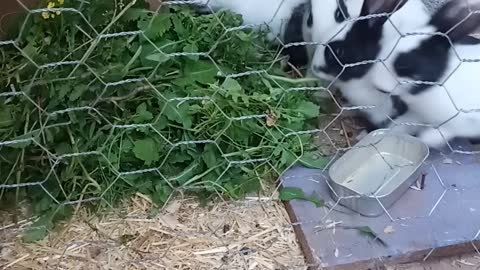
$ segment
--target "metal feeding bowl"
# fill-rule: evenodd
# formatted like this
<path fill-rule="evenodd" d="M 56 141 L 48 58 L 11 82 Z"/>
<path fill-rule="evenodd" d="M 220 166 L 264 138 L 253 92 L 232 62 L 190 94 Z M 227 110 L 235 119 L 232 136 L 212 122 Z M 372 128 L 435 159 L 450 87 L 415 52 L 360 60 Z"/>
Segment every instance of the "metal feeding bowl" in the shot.
<path fill-rule="evenodd" d="M 421 175 L 420 168 L 429 155 L 429 147 L 417 138 L 407 135 L 394 133 L 389 130 L 381 129 L 370 133 L 363 138 L 351 149 L 346 152 L 343 156 L 333 163 L 328 172 L 330 186 L 332 195 L 342 205 L 362 215 L 372 217 L 379 216 L 391 207 Z"/>

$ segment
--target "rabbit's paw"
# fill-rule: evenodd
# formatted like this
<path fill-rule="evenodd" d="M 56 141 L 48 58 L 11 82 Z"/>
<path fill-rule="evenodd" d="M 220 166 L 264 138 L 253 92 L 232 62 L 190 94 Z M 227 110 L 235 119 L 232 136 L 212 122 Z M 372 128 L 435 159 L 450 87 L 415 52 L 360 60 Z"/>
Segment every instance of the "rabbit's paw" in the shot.
<path fill-rule="evenodd" d="M 418 138 L 430 147 L 436 149 L 440 150 L 447 145 L 448 141 L 451 139 L 448 135 L 443 133 L 443 135 L 438 129 L 432 128 L 428 128 L 419 133 Z"/>

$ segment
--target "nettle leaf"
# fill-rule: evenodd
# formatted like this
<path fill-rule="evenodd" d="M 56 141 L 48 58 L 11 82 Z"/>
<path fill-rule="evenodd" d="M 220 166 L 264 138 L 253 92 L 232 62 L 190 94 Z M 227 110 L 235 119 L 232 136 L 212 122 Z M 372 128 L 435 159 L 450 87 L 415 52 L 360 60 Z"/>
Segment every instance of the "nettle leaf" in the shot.
<path fill-rule="evenodd" d="M 198 53 L 198 48 L 195 44 L 191 43 L 193 44 L 188 44 L 183 47 L 183 52 L 188 53 Z M 187 57 L 193 60 L 197 61 L 199 58 L 199 56 L 197 55 L 188 55 Z"/>
<path fill-rule="evenodd" d="M 11 113 L 12 106 L 4 106 L 0 111 L 0 127 L 4 127 L 9 126 L 12 124 L 14 120 L 12 116 L 12 111 Z"/>
<path fill-rule="evenodd" d="M 142 47 L 142 52 L 141 52 L 139 57 L 140 63 L 142 67 L 153 67 L 158 65 L 164 63 L 170 59 L 167 53 L 168 53 L 162 46 L 161 42 L 157 42 L 156 44 L 157 48 L 151 44 L 147 42 L 146 42 L 141 45 Z M 161 52 L 160 50 L 159 52 L 158 48 L 162 48 Z"/>
<path fill-rule="evenodd" d="M 175 17 L 172 17 L 172 21 L 174 26 L 175 33 L 180 36 L 187 36 L 190 34 L 187 30 L 185 26 L 183 21 L 177 16 L 173 16 Z"/>
<path fill-rule="evenodd" d="M 152 195 L 152 200 L 157 204 L 162 204 L 166 203 L 171 196 L 174 191 L 175 190 L 172 190 L 170 186 L 169 186 L 165 183 L 161 183 L 156 185 L 155 186 L 155 190 Z"/>
<path fill-rule="evenodd" d="M 319 116 L 320 114 L 320 107 L 314 103 L 309 101 L 303 101 L 298 104 L 297 111 L 298 112 L 302 114 L 308 119 L 315 118 Z"/>
<path fill-rule="evenodd" d="M 149 13 L 147 10 L 138 8 L 129 8 L 122 17 L 123 20 L 130 21 L 137 21 L 144 20 L 144 21 L 148 20 L 148 17 Z"/>
<path fill-rule="evenodd" d="M 147 19 L 149 20 L 142 20 L 138 22 L 138 26 L 141 30 L 145 31 L 144 34 L 149 38 L 153 40 L 160 38 L 172 27 L 171 16 L 170 14 L 164 13 L 156 13 L 154 16 L 153 20 Z"/>
<path fill-rule="evenodd" d="M 206 144 L 204 148 L 204 151 L 202 157 L 203 160 L 207 166 L 207 168 L 211 168 L 216 166 L 218 164 L 219 160 L 219 158 L 217 154 L 216 154 L 218 151 L 217 147 L 213 144 Z"/>
<path fill-rule="evenodd" d="M 291 151 L 287 149 L 283 149 L 282 152 L 280 160 L 281 164 L 283 164 L 287 166 L 291 166 L 297 159 L 297 158 Z"/>
<path fill-rule="evenodd" d="M 240 40 L 245 41 L 252 41 L 252 37 L 246 33 L 244 32 L 237 32 L 236 35 Z"/>
<path fill-rule="evenodd" d="M 192 119 L 189 113 L 189 105 L 186 103 L 179 104 L 179 102 L 177 101 L 172 101 L 167 103 L 164 110 L 163 109 L 163 113 L 169 120 L 174 121 L 181 124 L 186 128 L 190 128 L 192 125 Z"/>
<path fill-rule="evenodd" d="M 75 86 L 73 92 L 70 94 L 69 99 L 71 101 L 75 101 L 79 99 L 88 89 L 87 85 L 83 84 L 78 84 L 80 85 Z"/>
<path fill-rule="evenodd" d="M 154 118 L 152 113 L 147 110 L 147 104 L 145 103 L 141 103 L 137 108 L 136 110 L 136 114 L 133 120 L 136 123 L 144 123 L 149 121 L 153 119 Z"/>
<path fill-rule="evenodd" d="M 236 103 L 238 102 L 238 98 L 245 94 L 243 93 L 242 88 L 242 87 L 238 82 L 237 80 L 230 78 L 226 78 L 224 82 L 223 82 L 221 86 L 226 92 L 226 96 L 231 96 L 233 101 Z"/>
<path fill-rule="evenodd" d="M 134 142 L 134 146 L 133 151 L 135 157 L 145 162 L 145 165 L 150 165 L 154 162 L 156 162 L 160 160 L 159 151 L 159 149 L 157 145 L 153 139 L 147 138 L 148 139 L 139 140 Z"/>
<path fill-rule="evenodd" d="M 218 71 L 218 68 L 212 63 L 208 61 L 204 61 L 200 60 L 201 61 L 186 61 L 184 72 L 184 76 L 191 80 L 206 84 L 211 84 L 215 82 Z"/>
<path fill-rule="evenodd" d="M 65 84 L 57 85 L 54 91 L 50 91 L 52 99 L 55 96 L 61 99 L 63 99 L 67 94 L 71 92 L 72 88 L 72 85 L 67 83 Z"/>
<path fill-rule="evenodd" d="M 157 120 L 153 125 L 153 129 L 154 128 L 158 131 L 160 131 L 167 127 L 168 121 L 164 116 L 160 116 Z"/>
<path fill-rule="evenodd" d="M 54 148 L 55 150 L 55 154 L 60 155 L 62 155 L 71 153 L 75 152 L 72 149 L 71 145 L 65 142 L 64 142 L 57 144 Z"/>
<path fill-rule="evenodd" d="M 145 59 L 152 61 L 158 62 L 159 64 L 167 62 L 170 58 L 170 56 L 166 54 L 161 52 L 157 52 L 157 53 L 152 54 L 145 57 Z"/>

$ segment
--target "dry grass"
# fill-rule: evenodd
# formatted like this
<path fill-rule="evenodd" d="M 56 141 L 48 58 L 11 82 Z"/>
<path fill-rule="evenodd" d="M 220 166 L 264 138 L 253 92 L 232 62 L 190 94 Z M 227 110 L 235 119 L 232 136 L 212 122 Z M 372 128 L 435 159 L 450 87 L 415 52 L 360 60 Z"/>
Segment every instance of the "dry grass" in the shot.
<path fill-rule="evenodd" d="M 257 198 L 251 198 L 242 202 L 219 202 L 202 209 L 194 199 L 174 200 L 167 207 L 154 217 L 148 219 L 148 214 L 151 204 L 144 197 L 135 197 L 126 207 L 129 215 L 122 217 L 116 214 L 109 214 L 102 218 L 93 217 L 83 212 L 77 214 L 73 220 L 62 229 L 51 234 L 49 239 L 33 244 L 23 244 L 15 235 L 19 232 L 17 227 L 4 228 L 0 257 L 0 269 L 193 269 L 306 269 L 303 257 L 298 247 L 292 227 L 282 204 L 276 201 L 268 200 L 262 201 Z"/>

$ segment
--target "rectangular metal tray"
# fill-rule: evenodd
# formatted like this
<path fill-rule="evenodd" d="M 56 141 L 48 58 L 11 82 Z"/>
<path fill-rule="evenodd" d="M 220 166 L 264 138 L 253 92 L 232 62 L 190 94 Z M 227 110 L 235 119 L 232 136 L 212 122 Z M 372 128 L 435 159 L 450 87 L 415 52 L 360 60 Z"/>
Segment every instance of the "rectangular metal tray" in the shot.
<path fill-rule="evenodd" d="M 328 172 L 328 182 L 330 186 L 332 197 L 342 205 L 365 216 L 376 217 L 386 212 L 408 189 L 421 175 L 420 168 L 429 155 L 429 150 L 428 146 L 416 138 L 408 135 L 392 133 L 390 130 L 380 129 L 370 133 L 363 138 L 351 149 L 333 163 Z"/>

